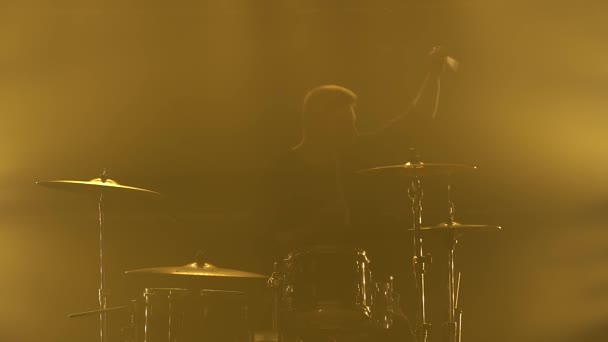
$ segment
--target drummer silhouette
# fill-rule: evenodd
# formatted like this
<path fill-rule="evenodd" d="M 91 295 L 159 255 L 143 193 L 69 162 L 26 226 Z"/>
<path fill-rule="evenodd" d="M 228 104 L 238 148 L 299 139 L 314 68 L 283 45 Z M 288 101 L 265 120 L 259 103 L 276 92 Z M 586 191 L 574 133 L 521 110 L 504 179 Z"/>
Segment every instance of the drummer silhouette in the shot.
<path fill-rule="evenodd" d="M 353 199 L 357 197 L 358 180 L 353 175 L 357 168 L 377 165 L 366 165 L 364 155 L 387 148 L 377 137 L 387 135 L 388 131 L 396 130 L 400 131 L 399 136 L 403 136 L 404 126 L 418 126 L 423 122 L 427 123 L 434 118 L 437 110 L 439 90 L 439 77 L 445 68 L 447 58 L 443 49 L 435 46 L 429 53 L 429 68 L 417 94 L 404 112 L 396 116 L 374 132 L 361 134 L 357 127 L 357 115 L 356 110 L 358 97 L 355 92 L 345 87 L 332 84 L 319 86 L 312 89 L 304 96 L 301 119 L 302 127 L 301 141 L 284 155 L 269 173 L 270 184 L 268 188 L 272 189 L 270 201 L 275 203 L 274 212 L 275 240 L 281 248 L 283 252 L 302 245 L 353 242 L 351 228 L 354 214 Z M 370 149 L 369 145 L 378 145 Z"/>
<path fill-rule="evenodd" d="M 369 235 L 360 233 L 352 227 L 360 225 L 361 199 L 369 200 L 369 191 L 364 190 L 360 180 L 355 171 L 366 166 L 363 155 L 371 141 L 398 126 L 420 123 L 420 120 L 407 120 L 424 112 L 423 118 L 428 121 L 434 119 L 437 110 L 439 90 L 439 77 L 445 68 L 447 58 L 442 48 L 434 47 L 429 54 L 430 66 L 416 96 L 405 111 L 388 122 L 379 130 L 370 134 L 361 134 L 357 127 L 357 93 L 347 88 L 336 84 L 321 85 L 310 90 L 304 97 L 302 108 L 302 136 L 298 144 L 290 149 L 278 162 L 275 168 L 269 172 L 270 202 L 275 203 L 272 214 L 274 223 L 270 224 L 273 246 L 264 250 L 271 252 L 274 262 L 283 258 L 289 253 L 313 246 L 341 246 L 364 247 Z M 317 279 L 305 279 L 308 287 L 321 291 L 321 284 L 309 284 Z M 403 328 L 400 335 L 411 329 Z M 379 144 L 378 148 L 383 149 L 383 145 Z M 403 127 L 397 127 L 400 132 Z M 404 317 L 402 313 L 396 316 Z"/>

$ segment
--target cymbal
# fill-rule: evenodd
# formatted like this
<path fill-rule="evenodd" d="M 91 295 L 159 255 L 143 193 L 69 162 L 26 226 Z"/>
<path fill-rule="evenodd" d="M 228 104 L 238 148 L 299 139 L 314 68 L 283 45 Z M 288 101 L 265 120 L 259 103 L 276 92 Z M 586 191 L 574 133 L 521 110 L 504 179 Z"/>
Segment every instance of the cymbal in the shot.
<path fill-rule="evenodd" d="M 502 230 L 502 227 L 494 225 L 465 224 L 462 224 L 457 222 L 453 222 L 450 224 L 444 222 L 434 226 L 426 227 L 420 227 L 421 231 L 446 231 L 444 232 L 454 231 L 459 233 L 466 232 L 489 231 Z M 409 231 L 413 231 L 412 227 Z"/>
<path fill-rule="evenodd" d="M 267 279 L 270 277 L 255 273 L 232 269 L 228 269 L 220 268 L 209 263 L 203 263 L 201 267 L 197 262 L 185 265 L 174 267 L 160 267 L 146 268 L 126 271 L 125 274 L 132 275 L 138 275 L 181 276 L 185 276 L 207 278 L 224 278 L 259 279 Z"/>
<path fill-rule="evenodd" d="M 76 191 L 89 192 L 93 192 L 110 191 L 114 192 L 119 191 L 129 191 L 149 194 L 160 195 L 159 193 L 151 190 L 130 186 L 122 185 L 115 181 L 108 178 L 103 180 L 100 178 L 96 178 L 89 181 L 65 180 L 56 180 L 36 182 L 36 184 L 52 188 Z"/>
<path fill-rule="evenodd" d="M 445 176 L 457 173 L 465 173 L 477 170 L 477 166 L 472 166 L 460 164 L 430 163 L 409 163 L 394 165 L 377 167 L 360 170 L 357 173 L 364 174 L 391 174 L 402 175 L 411 177 L 430 176 Z"/>

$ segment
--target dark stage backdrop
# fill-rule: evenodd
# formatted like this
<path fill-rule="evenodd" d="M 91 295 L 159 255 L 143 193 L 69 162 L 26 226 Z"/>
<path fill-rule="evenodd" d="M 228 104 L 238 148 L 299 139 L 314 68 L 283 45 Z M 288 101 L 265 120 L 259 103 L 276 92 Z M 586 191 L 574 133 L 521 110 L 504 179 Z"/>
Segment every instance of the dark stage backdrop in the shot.
<path fill-rule="evenodd" d="M 107 222 L 109 286 L 113 289 L 110 306 L 127 302 L 121 271 L 144 267 L 178 265 L 190 262 L 196 249 L 206 249 L 217 265 L 268 273 L 272 266 L 260 261 L 257 240 L 266 223 L 259 204 L 264 200 L 260 183 L 264 170 L 298 139 L 299 108 L 304 92 L 317 85 L 336 82 L 359 93 L 360 128 L 370 129 L 404 110 L 425 72 L 425 54 L 433 45 L 442 44 L 462 62 L 460 72 L 444 74 L 438 119 L 417 145 L 426 161 L 476 164 L 480 172 L 455 184 L 458 221 L 503 225 L 501 234 L 467 236 L 457 252 L 463 274 L 461 294 L 465 341 L 600 341 L 608 337 L 608 234 L 604 217 L 608 203 L 607 115 L 608 63 L 606 8 L 601 2 L 513 1 L 395 1 L 226 0 L 206 1 L 54 1 L 21 0 L 0 3 L 0 340 L 6 341 L 93 341 L 97 335 L 95 318 L 68 320 L 67 314 L 97 307 L 97 199 L 38 187 L 33 182 L 50 179 L 92 179 L 104 168 L 120 183 L 156 189 L 166 196 L 160 201 L 108 198 Z M 407 271 L 411 241 L 397 234 L 386 246 L 404 264 L 392 263 L 402 291 L 411 291 L 411 277 Z M 438 186 L 424 197 L 430 209 L 425 224 L 440 222 L 443 196 Z M 386 146 L 386 154 L 408 156 L 405 142 Z M 439 327 L 443 308 L 431 302 L 433 325 Z M 407 206 L 404 202 L 402 221 L 407 222 Z"/>

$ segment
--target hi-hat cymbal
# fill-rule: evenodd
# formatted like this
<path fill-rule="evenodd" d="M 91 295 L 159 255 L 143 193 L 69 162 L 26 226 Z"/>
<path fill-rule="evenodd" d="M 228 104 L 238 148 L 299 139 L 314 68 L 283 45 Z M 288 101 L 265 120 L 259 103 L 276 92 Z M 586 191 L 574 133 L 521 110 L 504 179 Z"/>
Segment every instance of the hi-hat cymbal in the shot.
<path fill-rule="evenodd" d="M 471 172 L 477 170 L 477 166 L 473 166 L 458 164 L 432 163 L 411 163 L 409 162 L 404 164 L 385 166 L 371 168 L 360 170 L 357 173 L 364 174 L 389 174 L 402 175 L 412 177 L 437 176 L 448 176 L 454 174 Z"/>
<path fill-rule="evenodd" d="M 465 232 L 472 232 L 491 231 L 502 230 L 502 227 L 494 225 L 465 224 L 462 224 L 457 222 L 453 222 L 450 224 L 444 222 L 434 226 L 426 227 L 420 227 L 421 231 L 435 231 L 442 232 L 440 231 L 449 232 L 451 231 L 460 233 Z M 409 231 L 413 231 L 413 229 L 409 229 Z"/>
<path fill-rule="evenodd" d="M 109 191 L 113 192 L 122 191 L 127 191 L 158 195 L 159 193 L 151 190 L 130 186 L 122 185 L 111 179 L 107 178 L 104 179 L 100 178 L 96 178 L 89 181 L 65 180 L 57 180 L 36 182 L 36 184 L 52 188 L 67 190 L 87 192 L 94 192 Z"/>
<path fill-rule="evenodd" d="M 208 263 L 199 264 L 195 262 L 187 265 L 172 267 L 160 267 L 146 268 L 126 271 L 126 275 L 146 275 L 169 276 L 184 276 L 206 278 L 229 278 L 252 279 L 268 279 L 268 276 L 255 273 L 232 269 L 224 269 Z"/>

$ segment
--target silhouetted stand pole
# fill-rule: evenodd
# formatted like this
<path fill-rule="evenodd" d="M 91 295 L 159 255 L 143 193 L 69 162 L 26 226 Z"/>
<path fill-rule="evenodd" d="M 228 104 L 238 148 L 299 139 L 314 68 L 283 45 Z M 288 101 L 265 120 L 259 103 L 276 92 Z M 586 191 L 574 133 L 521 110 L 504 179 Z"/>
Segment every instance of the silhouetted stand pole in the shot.
<path fill-rule="evenodd" d="M 443 330 L 444 341 L 449 342 L 461 342 L 461 334 L 462 312 L 458 304 L 460 283 L 460 271 L 456 276 L 455 267 L 455 261 L 454 254 L 456 246 L 458 242 L 458 234 L 456 229 L 452 229 L 448 234 L 450 234 L 450 241 L 448 259 L 448 286 L 449 306 L 448 321 L 443 325 L 444 332 Z M 451 184 L 448 182 L 447 193 L 449 214 L 447 224 L 448 227 L 454 225 L 455 207 L 451 197 Z"/>
<path fill-rule="evenodd" d="M 101 191 L 99 199 L 99 250 L 100 272 L 99 302 L 99 307 L 100 311 L 99 316 L 99 333 L 101 342 L 107 342 L 107 327 L 106 310 L 109 293 L 106 287 L 105 281 L 104 262 L 103 258 L 104 250 L 104 204 L 103 191 Z M 105 177 L 105 170 L 102 176 Z"/>
<path fill-rule="evenodd" d="M 430 325 L 426 320 L 425 285 L 425 278 L 426 264 L 431 262 L 431 256 L 423 254 L 423 243 L 421 231 L 422 217 L 422 206 L 423 190 L 420 178 L 417 176 L 412 178 L 410 186 L 408 189 L 408 195 L 411 201 L 413 223 L 414 239 L 414 248 L 413 265 L 416 281 L 416 285 L 418 298 L 417 309 L 416 338 L 418 342 L 426 342 L 428 337 L 428 333 L 430 329 Z M 410 149 L 412 163 L 419 163 L 419 158 L 414 149 Z"/>
<path fill-rule="evenodd" d="M 450 232 L 451 236 L 450 239 L 450 248 L 448 256 L 448 281 L 449 303 L 449 315 L 448 321 L 444 325 L 444 340 L 447 342 L 461 342 L 461 334 L 462 312 L 458 304 L 460 279 L 460 273 L 456 274 L 455 269 L 454 252 L 458 241 L 457 239 L 456 232 Z"/>

